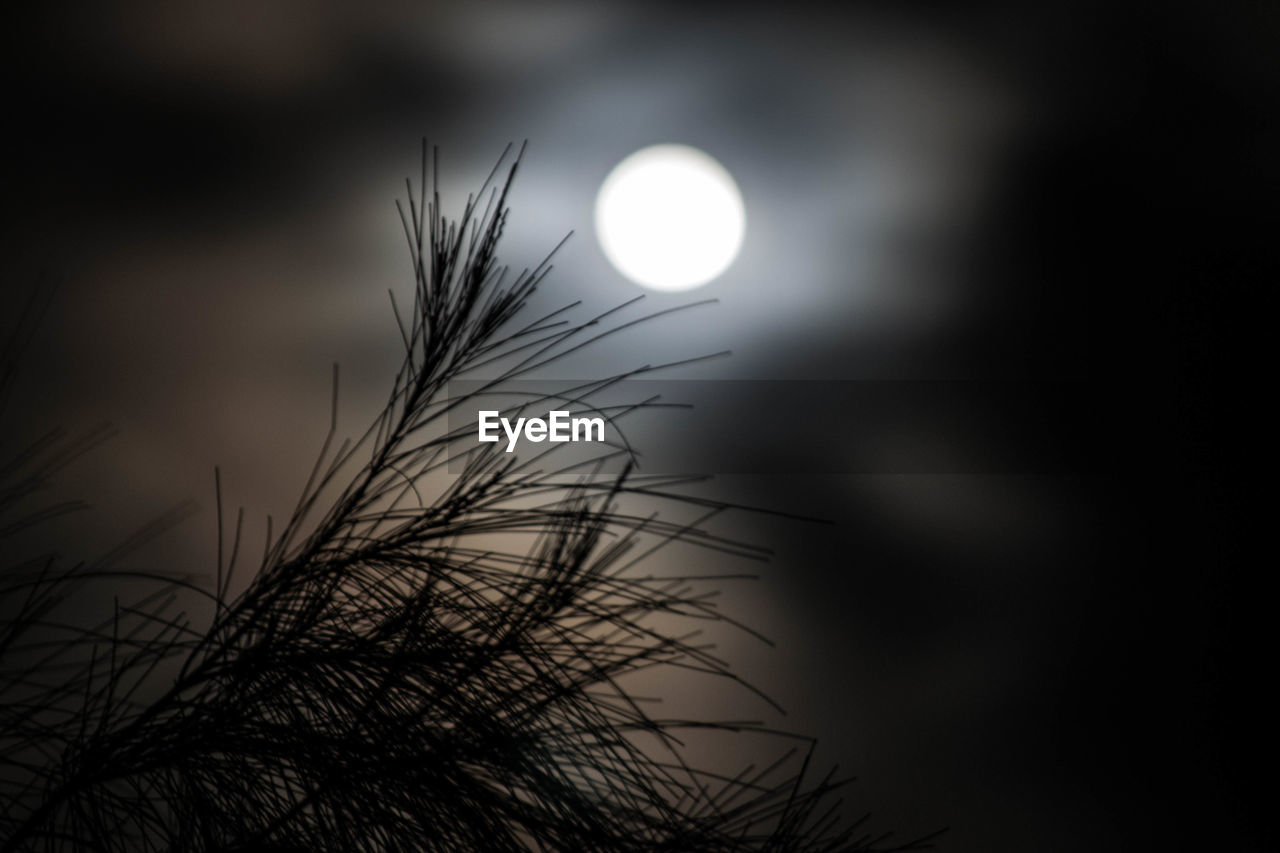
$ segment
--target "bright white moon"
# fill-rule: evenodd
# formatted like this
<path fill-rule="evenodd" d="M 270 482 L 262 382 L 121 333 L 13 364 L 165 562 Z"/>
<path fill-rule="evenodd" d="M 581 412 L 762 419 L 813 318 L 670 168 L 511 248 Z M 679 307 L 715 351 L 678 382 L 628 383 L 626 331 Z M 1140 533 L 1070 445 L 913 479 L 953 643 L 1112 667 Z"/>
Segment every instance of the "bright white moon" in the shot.
<path fill-rule="evenodd" d="M 745 213 L 741 195 L 731 175 L 716 160 L 698 149 L 681 145 L 659 145 L 640 150 L 620 162 L 606 178 L 596 199 L 595 228 L 603 251 L 613 265 L 628 278 L 644 286 L 661 291 L 682 291 L 708 283 L 729 268 L 742 246 L 745 228 Z"/>

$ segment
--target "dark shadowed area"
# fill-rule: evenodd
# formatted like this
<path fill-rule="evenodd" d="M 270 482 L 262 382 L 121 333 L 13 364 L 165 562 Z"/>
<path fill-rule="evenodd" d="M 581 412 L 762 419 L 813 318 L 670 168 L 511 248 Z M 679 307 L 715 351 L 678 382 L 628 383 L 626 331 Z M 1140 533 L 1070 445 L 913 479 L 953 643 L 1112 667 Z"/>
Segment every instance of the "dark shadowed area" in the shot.
<path fill-rule="evenodd" d="M 746 246 L 725 275 L 691 294 L 648 294 L 652 310 L 709 297 L 720 301 L 620 335 L 556 370 L 565 379 L 732 349 L 677 374 L 719 390 L 698 433 L 648 426 L 634 437 L 696 462 L 709 433 L 726 441 L 709 494 L 827 520 L 826 525 L 743 515 L 729 530 L 774 549 L 775 557 L 735 606 L 778 645 L 733 645 L 741 670 L 787 708 L 786 727 L 818 735 L 822 760 L 858 777 L 846 806 L 907 837 L 950 826 L 939 847 L 952 851 L 1260 849 L 1269 802 L 1249 779 L 1271 765 L 1273 704 L 1261 509 L 1246 488 L 1257 464 L 1260 344 L 1250 297 L 1272 281 L 1260 259 L 1263 203 L 1275 195 L 1277 139 L 1261 119 L 1276 102 L 1277 15 L 1271 9 L 1065 2 L 971 5 L 844 4 L 516 3 L 233 3 L 144 2 L 120 9 L 54 3 L 0 27 L 4 123 L 1 330 L 38 286 L 57 289 L 11 400 L 5 440 L 111 422 L 119 435 L 64 474 L 59 487 L 95 507 L 63 525 L 58 549 L 75 557 L 97 554 L 190 497 L 206 509 L 152 542 L 137 560 L 213 569 L 213 465 L 220 465 L 228 503 L 247 507 L 250 547 L 260 547 L 266 513 L 283 514 L 297 496 L 327 427 L 331 362 L 343 365 L 342 423 L 354 433 L 378 410 L 401 351 L 386 291 L 408 292 L 411 270 L 394 204 L 417 169 L 420 137 L 439 145 L 446 212 L 458 209 L 511 141 L 529 140 L 500 254 L 516 270 L 534 266 L 572 230 L 536 303 L 549 308 L 578 299 L 598 311 L 642 292 L 610 266 L 593 236 L 592 209 L 601 181 L 621 158 L 647 145 L 676 141 L 709 151 L 736 177 L 747 207 Z"/>

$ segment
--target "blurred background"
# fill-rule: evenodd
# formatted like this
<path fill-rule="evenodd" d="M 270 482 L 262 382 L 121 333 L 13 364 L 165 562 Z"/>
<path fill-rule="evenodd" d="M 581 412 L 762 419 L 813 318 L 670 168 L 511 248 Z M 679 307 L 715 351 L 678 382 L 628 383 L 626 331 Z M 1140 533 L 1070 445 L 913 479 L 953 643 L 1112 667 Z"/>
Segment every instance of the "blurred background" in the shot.
<path fill-rule="evenodd" d="M 110 421 L 120 434 L 61 478 L 96 507 L 59 546 L 72 557 L 95 554 L 189 497 L 206 510 L 149 545 L 147 560 L 212 570 L 213 465 L 221 465 L 228 500 L 256 519 L 291 508 L 327 426 L 331 362 L 343 364 L 342 424 L 354 434 L 380 407 L 400 350 L 386 292 L 409 293 L 410 268 L 394 203 L 417 170 L 421 137 L 439 146 L 446 211 L 457 211 L 510 142 L 530 141 L 513 193 L 503 258 L 516 269 L 535 265 L 572 230 L 537 301 L 602 310 L 643 292 L 609 265 L 593 236 L 592 209 L 600 183 L 621 158 L 648 145 L 675 141 L 708 151 L 734 175 L 746 204 L 746 245 L 726 274 L 692 294 L 648 294 L 648 310 L 710 297 L 719 301 L 614 338 L 561 371 L 570 379 L 727 349 L 734 354 L 679 374 L 739 393 L 721 415 L 737 449 L 707 489 L 720 497 L 827 519 L 823 525 L 746 516 L 733 531 L 774 548 L 775 557 L 737 607 L 779 645 L 734 648 L 742 670 L 786 707 L 785 726 L 820 737 L 819 762 L 858 776 L 846 808 L 906 837 L 949 825 L 943 850 L 1261 849 L 1269 798 L 1254 782 L 1274 747 L 1264 510 L 1245 486 L 1258 480 L 1261 335 L 1250 298 L 1264 282 L 1262 215 L 1273 195 L 1276 12 L 1261 5 L 1045 3 L 905 4 L 459 3 L 233 3 L 44 4 L 35 14 L 3 13 L 2 317 L 8 322 L 35 287 L 57 287 L 3 425 L 7 443 L 58 423 L 74 431 Z M 869 414 L 841 389 L 909 388 L 914 405 Z M 704 439 L 657 427 L 636 439 L 680 446 L 695 460 Z M 775 393 L 814 404 L 806 431 L 791 431 Z M 944 419 L 928 403 L 940 388 L 960 399 Z"/>

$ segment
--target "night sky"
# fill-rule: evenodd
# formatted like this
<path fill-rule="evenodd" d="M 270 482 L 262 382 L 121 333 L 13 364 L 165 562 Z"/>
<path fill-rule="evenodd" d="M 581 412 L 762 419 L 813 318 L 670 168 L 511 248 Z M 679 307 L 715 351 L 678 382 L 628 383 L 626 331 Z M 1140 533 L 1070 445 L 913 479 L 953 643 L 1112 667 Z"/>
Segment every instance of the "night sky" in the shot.
<path fill-rule="evenodd" d="M 1261 849 L 1270 803 L 1250 776 L 1269 767 L 1274 744 L 1268 558 L 1260 427 L 1272 384 L 1250 374 L 1264 363 L 1256 295 L 1274 281 L 1262 259 L 1262 211 L 1273 198 L 1277 15 L 1263 6 L 1084 3 L 852 4 L 507 3 L 302 4 L 147 2 L 120 9 L 53 4 L 3 24 L 3 320 L 37 287 L 57 288 L 3 427 L 6 438 L 109 421 L 120 434 L 67 473 L 65 487 L 96 506 L 62 533 L 61 551 L 88 555 L 189 497 L 206 509 L 148 547 L 157 563 L 209 563 L 213 465 L 252 520 L 290 507 L 327 426 L 331 362 L 343 364 L 342 422 L 354 433 L 379 406 L 400 351 L 386 291 L 406 292 L 412 278 L 394 203 L 417 168 L 420 139 L 439 145 L 446 209 L 456 211 L 510 142 L 527 140 L 502 255 L 515 269 L 534 265 L 571 230 L 537 302 L 602 309 L 643 292 L 610 267 L 592 233 L 592 207 L 601 181 L 621 158 L 647 145 L 676 141 L 711 152 L 738 180 L 749 221 L 744 251 L 726 274 L 697 292 L 646 296 L 651 310 L 709 297 L 720 301 L 639 329 L 560 369 L 563 379 L 731 349 L 734 355 L 688 368 L 686 389 L 736 389 L 696 433 L 649 427 L 640 436 L 695 464 L 705 450 L 718 497 L 825 519 L 826 525 L 744 515 L 729 528 L 776 551 L 739 605 L 779 646 L 733 645 L 740 667 L 786 707 L 785 726 L 817 735 L 823 761 L 859 778 L 845 804 L 904 837 L 950 826 L 939 847 L 953 851 Z M 800 426 L 779 399 L 810 407 Z M 731 452 L 704 442 L 733 434 Z"/>

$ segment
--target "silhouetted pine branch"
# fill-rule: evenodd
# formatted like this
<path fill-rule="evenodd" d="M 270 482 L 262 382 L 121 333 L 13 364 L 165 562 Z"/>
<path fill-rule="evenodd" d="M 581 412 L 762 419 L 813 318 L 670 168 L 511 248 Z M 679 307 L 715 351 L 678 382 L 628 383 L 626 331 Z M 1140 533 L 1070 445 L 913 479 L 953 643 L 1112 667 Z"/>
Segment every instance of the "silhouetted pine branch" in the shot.
<path fill-rule="evenodd" d="M 686 761 L 684 741 L 706 730 L 789 739 L 758 724 L 656 718 L 626 686 L 627 677 L 655 668 L 738 679 L 696 636 L 703 623 L 726 620 L 710 600 L 718 579 L 663 575 L 653 554 L 666 543 L 684 542 L 752 557 L 754 549 L 713 535 L 702 524 L 730 506 L 677 493 L 681 479 L 600 474 L 610 457 L 629 455 L 628 446 L 609 447 L 591 463 L 557 465 L 554 450 L 523 457 L 448 427 L 448 412 L 635 322 L 612 311 L 574 324 L 564 310 L 525 320 L 527 301 L 549 269 L 546 264 L 513 277 L 495 260 L 518 154 L 500 185 L 483 187 L 455 224 L 443 219 L 425 146 L 421 182 L 401 210 L 416 282 L 412 307 L 395 311 L 405 352 L 385 407 L 360 439 L 337 444 L 337 370 L 331 428 L 294 513 L 268 543 L 257 569 L 236 594 L 235 572 L 244 562 L 241 516 L 224 526 L 219 493 L 219 569 L 211 585 L 182 574 L 126 572 L 113 557 L 65 568 L 54 558 L 5 566 L 0 641 L 0 850 L 111 850 L 829 851 L 871 849 L 881 841 L 840 820 L 835 780 L 808 781 L 809 741 L 783 753 L 777 764 L 725 776 Z M 42 480 L 101 436 L 72 440 L 53 433 L 0 469 L 0 528 L 8 531 L 70 508 L 63 505 L 20 515 L 15 509 Z M 149 584 L 104 623 L 84 627 L 67 620 L 66 604 L 85 583 Z M 697 508 L 697 523 L 677 522 L 635 508 L 655 502 Z M 476 394 L 449 397 L 450 382 L 485 369 L 495 374 Z M 584 404 L 623 377 L 611 376 L 556 396 Z M 208 602 L 208 616 L 195 619 L 176 607 L 197 597 Z M 16 355 L 0 364 L 4 383 Z"/>

